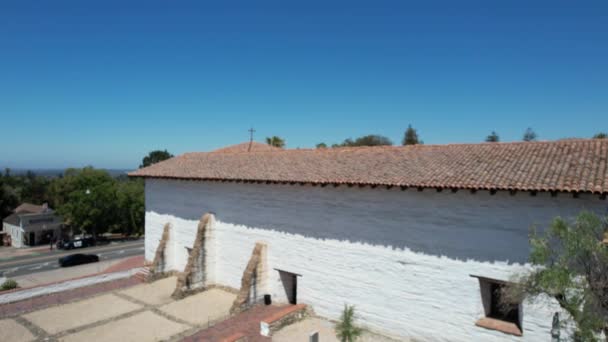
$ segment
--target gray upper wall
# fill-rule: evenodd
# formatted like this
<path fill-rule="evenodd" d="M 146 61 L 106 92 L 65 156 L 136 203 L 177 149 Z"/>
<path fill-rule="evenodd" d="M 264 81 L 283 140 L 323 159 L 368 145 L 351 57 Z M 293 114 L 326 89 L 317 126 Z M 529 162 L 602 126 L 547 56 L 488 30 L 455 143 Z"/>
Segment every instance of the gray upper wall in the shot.
<path fill-rule="evenodd" d="M 531 226 L 547 227 L 555 216 L 572 217 L 582 210 L 589 210 L 605 216 L 608 212 L 608 201 L 599 199 L 598 195 L 580 195 L 579 199 L 564 193 L 552 198 L 548 193 L 540 193 L 534 197 L 523 191 L 512 196 L 507 192 L 499 192 L 493 195 L 486 191 L 479 191 L 475 194 L 462 190 L 455 193 L 449 191 L 437 192 L 431 189 L 425 191 L 377 188 L 317 186 L 249 184 L 151 179 L 146 179 L 146 210 L 196 221 L 206 212 L 214 212 L 219 221 L 319 238 L 334 239 L 400 248 L 409 248 L 413 251 L 459 259 L 474 259 L 480 261 L 526 262 L 529 254 L 528 234 Z"/>

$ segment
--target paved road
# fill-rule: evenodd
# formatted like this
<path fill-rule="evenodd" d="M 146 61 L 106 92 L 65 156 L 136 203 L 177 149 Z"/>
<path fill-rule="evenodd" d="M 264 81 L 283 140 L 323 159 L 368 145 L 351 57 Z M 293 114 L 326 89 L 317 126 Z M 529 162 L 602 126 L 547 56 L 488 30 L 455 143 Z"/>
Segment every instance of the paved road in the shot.
<path fill-rule="evenodd" d="M 0 262 L 0 276 L 12 277 L 46 271 L 60 268 L 58 264 L 58 259 L 63 256 L 76 253 L 96 254 L 100 257 L 100 261 L 123 258 L 131 256 L 142 255 L 144 251 L 144 239 L 135 241 L 110 243 L 109 245 L 84 248 L 67 251 L 62 250 L 44 253 L 43 255 L 21 257 L 4 262 Z"/>

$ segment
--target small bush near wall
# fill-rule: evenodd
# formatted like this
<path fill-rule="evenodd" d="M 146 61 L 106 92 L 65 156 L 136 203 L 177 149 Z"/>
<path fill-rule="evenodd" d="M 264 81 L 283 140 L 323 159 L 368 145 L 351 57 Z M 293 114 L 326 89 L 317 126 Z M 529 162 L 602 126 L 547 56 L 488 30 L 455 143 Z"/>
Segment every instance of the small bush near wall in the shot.
<path fill-rule="evenodd" d="M 3 285 L 0 285 L 0 291 L 4 291 L 13 289 L 18 287 L 18 283 L 14 280 L 12 279 L 8 279 L 1 284 Z"/>
<path fill-rule="evenodd" d="M 355 313 L 355 306 L 349 306 L 345 304 L 345 306 L 341 316 L 335 327 L 336 332 L 336 336 L 343 342 L 354 342 L 359 338 L 362 333 L 362 329 L 356 326 L 355 323 L 356 316 Z"/>

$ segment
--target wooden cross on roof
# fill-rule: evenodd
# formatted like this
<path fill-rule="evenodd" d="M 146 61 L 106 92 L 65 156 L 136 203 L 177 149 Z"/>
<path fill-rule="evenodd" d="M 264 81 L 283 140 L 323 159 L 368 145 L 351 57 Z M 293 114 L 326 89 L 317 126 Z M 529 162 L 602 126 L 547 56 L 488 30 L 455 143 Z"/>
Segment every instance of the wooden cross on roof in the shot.
<path fill-rule="evenodd" d="M 253 140 L 253 135 L 255 131 L 253 128 L 253 127 L 248 130 L 250 133 L 250 141 L 248 149 L 248 152 L 251 151 Z"/>

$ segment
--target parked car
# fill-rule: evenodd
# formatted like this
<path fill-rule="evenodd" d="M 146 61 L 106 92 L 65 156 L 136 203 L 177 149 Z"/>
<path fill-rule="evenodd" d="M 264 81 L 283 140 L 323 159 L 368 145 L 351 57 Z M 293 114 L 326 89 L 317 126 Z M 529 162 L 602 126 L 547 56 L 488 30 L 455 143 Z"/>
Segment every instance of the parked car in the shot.
<path fill-rule="evenodd" d="M 82 248 L 96 245 L 96 243 L 95 239 L 91 238 L 78 238 L 71 240 L 61 241 L 57 243 L 57 248 L 59 248 L 69 250 L 75 248 Z"/>
<path fill-rule="evenodd" d="M 99 256 L 92 254 L 73 254 L 63 257 L 58 260 L 60 266 L 63 267 L 73 266 L 88 263 L 99 262 Z"/>

